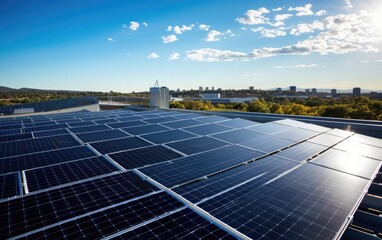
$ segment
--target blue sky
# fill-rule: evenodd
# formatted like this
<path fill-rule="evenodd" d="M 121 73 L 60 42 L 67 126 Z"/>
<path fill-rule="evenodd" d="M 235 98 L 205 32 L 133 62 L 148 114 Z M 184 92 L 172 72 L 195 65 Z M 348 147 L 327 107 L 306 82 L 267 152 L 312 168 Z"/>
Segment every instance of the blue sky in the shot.
<path fill-rule="evenodd" d="M 196 89 L 200 86 L 228 89 L 242 89 L 251 86 L 264 89 L 294 85 L 303 88 L 327 88 L 350 89 L 356 86 L 365 89 L 382 90 L 382 2 L 378 0 L 317 0 L 313 1 L 295 0 L 286 1 L 252 0 L 214 0 L 130 1 L 126 0 L 92 1 L 48 1 L 35 1 L 1 1 L 0 9 L 0 85 L 17 88 L 25 87 L 47 89 L 57 89 L 130 92 L 147 90 L 158 79 L 160 84 L 173 89 Z"/>

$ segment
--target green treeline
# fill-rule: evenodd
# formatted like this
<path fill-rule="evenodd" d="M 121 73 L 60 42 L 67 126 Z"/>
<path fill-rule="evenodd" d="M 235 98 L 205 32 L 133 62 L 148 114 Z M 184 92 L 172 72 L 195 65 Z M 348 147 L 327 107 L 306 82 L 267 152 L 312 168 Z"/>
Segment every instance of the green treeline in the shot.
<path fill-rule="evenodd" d="M 256 100 L 250 103 L 213 104 L 209 101 L 189 101 L 171 102 L 170 108 L 174 108 L 194 110 L 234 111 L 253 112 L 301 115 L 331 117 L 376 120 L 382 120 L 382 100 L 374 100 L 364 97 L 353 98 L 345 97 L 338 99 L 322 99 L 318 98 L 298 99 L 286 99 Z"/>

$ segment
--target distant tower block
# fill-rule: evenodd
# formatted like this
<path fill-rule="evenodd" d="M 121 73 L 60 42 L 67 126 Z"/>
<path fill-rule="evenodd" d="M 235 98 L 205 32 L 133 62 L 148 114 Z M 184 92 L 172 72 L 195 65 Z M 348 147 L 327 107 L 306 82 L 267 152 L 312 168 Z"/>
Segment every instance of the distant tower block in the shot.
<path fill-rule="evenodd" d="M 317 94 L 317 89 L 316 88 L 312 88 L 311 91 L 313 94 Z"/>
<path fill-rule="evenodd" d="M 333 97 L 337 95 L 337 90 L 336 89 L 332 89 L 331 92 L 331 94 Z"/>
<path fill-rule="evenodd" d="M 353 88 L 353 96 L 356 97 L 360 97 L 361 95 L 361 88 L 357 87 Z"/>
<path fill-rule="evenodd" d="M 292 92 L 296 92 L 297 89 L 296 86 L 290 86 L 290 91 Z"/>
<path fill-rule="evenodd" d="M 252 91 L 254 91 L 254 86 L 249 86 L 249 90 Z"/>
<path fill-rule="evenodd" d="M 160 89 L 159 85 L 158 80 L 157 80 L 154 86 L 150 88 L 150 107 L 153 108 L 157 108 L 168 109 L 169 107 L 169 89 L 165 87 L 161 87 Z"/>

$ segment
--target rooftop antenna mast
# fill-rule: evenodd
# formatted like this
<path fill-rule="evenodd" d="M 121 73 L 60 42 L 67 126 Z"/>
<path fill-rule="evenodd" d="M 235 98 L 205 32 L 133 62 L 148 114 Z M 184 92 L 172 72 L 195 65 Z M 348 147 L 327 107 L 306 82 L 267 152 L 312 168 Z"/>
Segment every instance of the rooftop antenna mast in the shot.
<path fill-rule="evenodd" d="M 159 89 L 159 84 L 157 79 L 154 86 L 154 87 L 158 87 Z"/>

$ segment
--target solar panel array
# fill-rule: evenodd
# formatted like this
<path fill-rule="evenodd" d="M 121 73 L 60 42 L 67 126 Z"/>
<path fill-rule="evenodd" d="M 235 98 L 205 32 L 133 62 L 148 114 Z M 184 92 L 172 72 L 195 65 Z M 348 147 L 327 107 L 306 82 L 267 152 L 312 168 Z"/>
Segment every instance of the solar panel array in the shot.
<path fill-rule="evenodd" d="M 0 119 L 0 238 L 29 239 L 73 238 L 105 239 L 233 239 L 237 238 L 270 239 L 331 239 L 340 237 L 381 166 L 382 156 L 382 140 L 337 129 L 332 129 L 290 120 L 283 120 L 262 124 L 245 120 L 170 111 L 145 111 L 115 110 L 113 111 L 64 113 L 52 115 L 40 115 Z"/>

